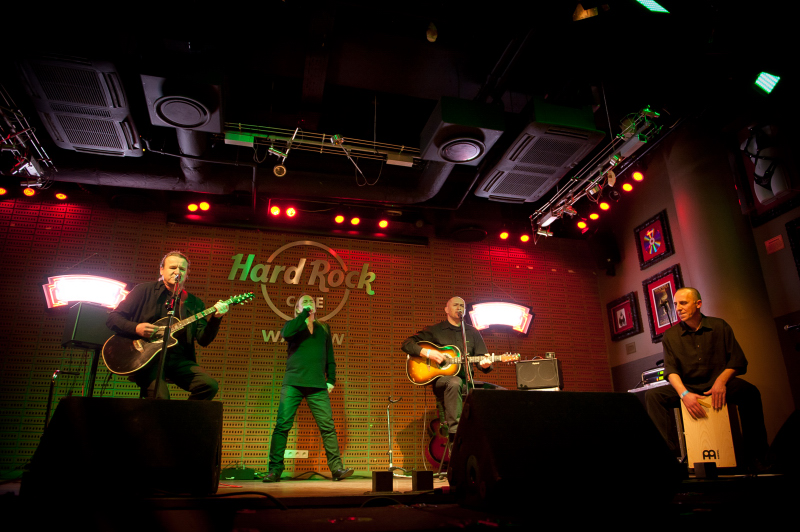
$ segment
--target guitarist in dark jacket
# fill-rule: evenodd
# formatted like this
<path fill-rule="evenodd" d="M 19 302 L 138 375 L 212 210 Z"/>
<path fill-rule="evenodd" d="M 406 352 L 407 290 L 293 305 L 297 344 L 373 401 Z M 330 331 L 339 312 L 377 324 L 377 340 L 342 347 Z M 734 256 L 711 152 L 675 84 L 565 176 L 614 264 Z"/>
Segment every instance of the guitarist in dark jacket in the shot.
<path fill-rule="evenodd" d="M 404 341 L 401 348 L 407 354 L 427 358 L 439 365 L 445 357 L 436 350 L 422 346 L 418 342 L 429 342 L 442 346 L 453 345 L 459 348 L 463 356 L 479 356 L 487 353 L 487 348 L 479 332 L 473 326 L 466 324 L 467 353 L 463 354 L 463 345 L 461 325 L 465 308 L 465 301 L 459 297 L 453 297 L 446 304 L 445 311 L 447 319 L 435 325 L 427 327 Z M 432 392 L 443 404 L 450 438 L 456 433 L 459 419 L 461 414 L 463 385 L 466 380 L 465 364 L 463 364 L 457 374 L 452 376 L 439 376 L 432 384 Z M 481 360 L 479 367 L 485 374 L 492 370 L 490 360 Z"/>
<path fill-rule="evenodd" d="M 160 269 L 161 278 L 157 281 L 137 285 L 109 316 L 106 323 L 109 328 L 116 333 L 133 338 L 140 337 L 150 339 L 156 334 L 158 327 L 152 323 L 167 316 L 166 302 L 177 288 L 181 293 L 181 303 L 175 314 L 175 322 L 205 310 L 203 301 L 182 289 L 187 276 L 189 261 L 180 251 L 172 251 L 162 258 Z M 205 347 L 213 341 L 219 329 L 222 317 L 228 310 L 228 305 L 219 301 L 215 306 L 217 312 L 209 319 L 201 318 L 176 334 L 177 343 L 168 349 L 164 377 L 190 393 L 189 400 L 211 400 L 218 392 L 218 383 L 197 364 L 194 341 Z M 151 361 L 133 375 L 133 379 L 140 388 L 140 397 L 154 397 L 159 356 L 155 356 Z M 163 379 L 157 397 L 169 399 L 168 385 Z"/>

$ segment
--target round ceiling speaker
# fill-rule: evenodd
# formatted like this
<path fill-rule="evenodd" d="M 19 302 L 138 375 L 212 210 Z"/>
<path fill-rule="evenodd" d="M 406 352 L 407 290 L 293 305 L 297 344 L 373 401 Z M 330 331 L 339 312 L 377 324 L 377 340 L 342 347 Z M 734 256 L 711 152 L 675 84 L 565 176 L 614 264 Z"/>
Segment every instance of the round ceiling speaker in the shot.
<path fill-rule="evenodd" d="M 458 138 L 447 141 L 439 150 L 439 154 L 444 160 L 454 163 L 465 163 L 476 159 L 482 156 L 485 150 L 485 145 L 481 142 L 475 139 L 469 138 Z"/>
<path fill-rule="evenodd" d="M 156 113 L 160 119 L 174 127 L 188 129 L 204 126 L 210 119 L 211 113 L 205 105 L 198 101 L 191 98 L 180 96 L 164 96 L 156 100 L 154 107 Z"/>

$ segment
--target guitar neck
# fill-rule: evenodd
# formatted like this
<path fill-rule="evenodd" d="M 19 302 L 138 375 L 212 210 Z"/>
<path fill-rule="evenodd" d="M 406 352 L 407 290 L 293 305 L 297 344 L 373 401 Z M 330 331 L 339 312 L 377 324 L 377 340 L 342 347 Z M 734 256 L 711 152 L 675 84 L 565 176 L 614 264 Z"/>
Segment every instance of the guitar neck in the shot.
<path fill-rule="evenodd" d="M 465 358 L 471 363 L 478 363 L 484 360 L 488 360 L 492 362 L 502 361 L 502 355 L 490 355 L 486 356 L 469 356 Z"/>
<path fill-rule="evenodd" d="M 179 331 L 192 323 L 213 313 L 216 312 L 216 307 L 212 306 L 199 313 L 193 315 L 178 322 L 174 324 L 171 330 L 173 333 Z"/>

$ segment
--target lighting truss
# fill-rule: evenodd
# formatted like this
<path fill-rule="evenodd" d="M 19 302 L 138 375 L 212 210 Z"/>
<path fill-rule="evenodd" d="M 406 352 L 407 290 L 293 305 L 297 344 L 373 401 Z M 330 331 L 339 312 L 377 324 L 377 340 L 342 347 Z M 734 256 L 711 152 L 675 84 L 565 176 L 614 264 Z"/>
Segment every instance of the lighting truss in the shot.
<path fill-rule="evenodd" d="M 607 147 L 579 170 L 574 177 L 545 204 L 532 214 L 530 218 L 534 234 L 542 236 L 552 236 L 552 232 L 545 230 L 548 226 L 565 215 L 574 216 L 577 212 L 573 206 L 576 202 L 585 197 L 590 201 L 597 203 L 604 188 L 615 186 L 616 176 L 625 170 L 621 164 L 649 141 L 660 133 L 661 127 L 654 122 L 660 114 L 646 107 L 639 112 L 628 115 L 623 121 L 623 131 L 615 137 Z"/>
<path fill-rule="evenodd" d="M 47 188 L 53 181 L 49 178 L 51 171 L 55 171 L 55 167 L 35 134 L 35 129 L 31 126 L 26 118 L 16 105 L 4 87 L 0 84 L 0 116 L 4 119 L 0 121 L 0 149 L 4 152 L 10 152 L 16 161 L 16 165 L 10 170 L 10 174 L 25 176 L 26 180 L 22 185 L 28 187 Z"/>

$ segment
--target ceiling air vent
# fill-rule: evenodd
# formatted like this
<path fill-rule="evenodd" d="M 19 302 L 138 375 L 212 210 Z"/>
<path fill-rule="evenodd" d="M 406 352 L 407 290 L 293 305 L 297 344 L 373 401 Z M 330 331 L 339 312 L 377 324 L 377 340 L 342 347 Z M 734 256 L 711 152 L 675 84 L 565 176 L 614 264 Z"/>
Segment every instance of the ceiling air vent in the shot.
<path fill-rule="evenodd" d="M 142 155 L 139 137 L 130 114 L 126 97 L 114 65 L 106 62 L 77 61 L 65 58 L 41 57 L 26 60 L 20 64 L 27 90 L 50 136 L 59 147 L 76 151 L 116 156 L 129 156 L 138 157 Z"/>
<path fill-rule="evenodd" d="M 536 116 L 540 121 L 534 120 L 526 127 L 494 167 L 490 169 L 475 191 L 476 195 L 495 201 L 513 203 L 534 202 L 550 190 L 602 140 L 604 133 L 593 129 L 591 110 L 588 114 L 571 109 L 562 108 L 541 102 L 536 102 Z"/>

